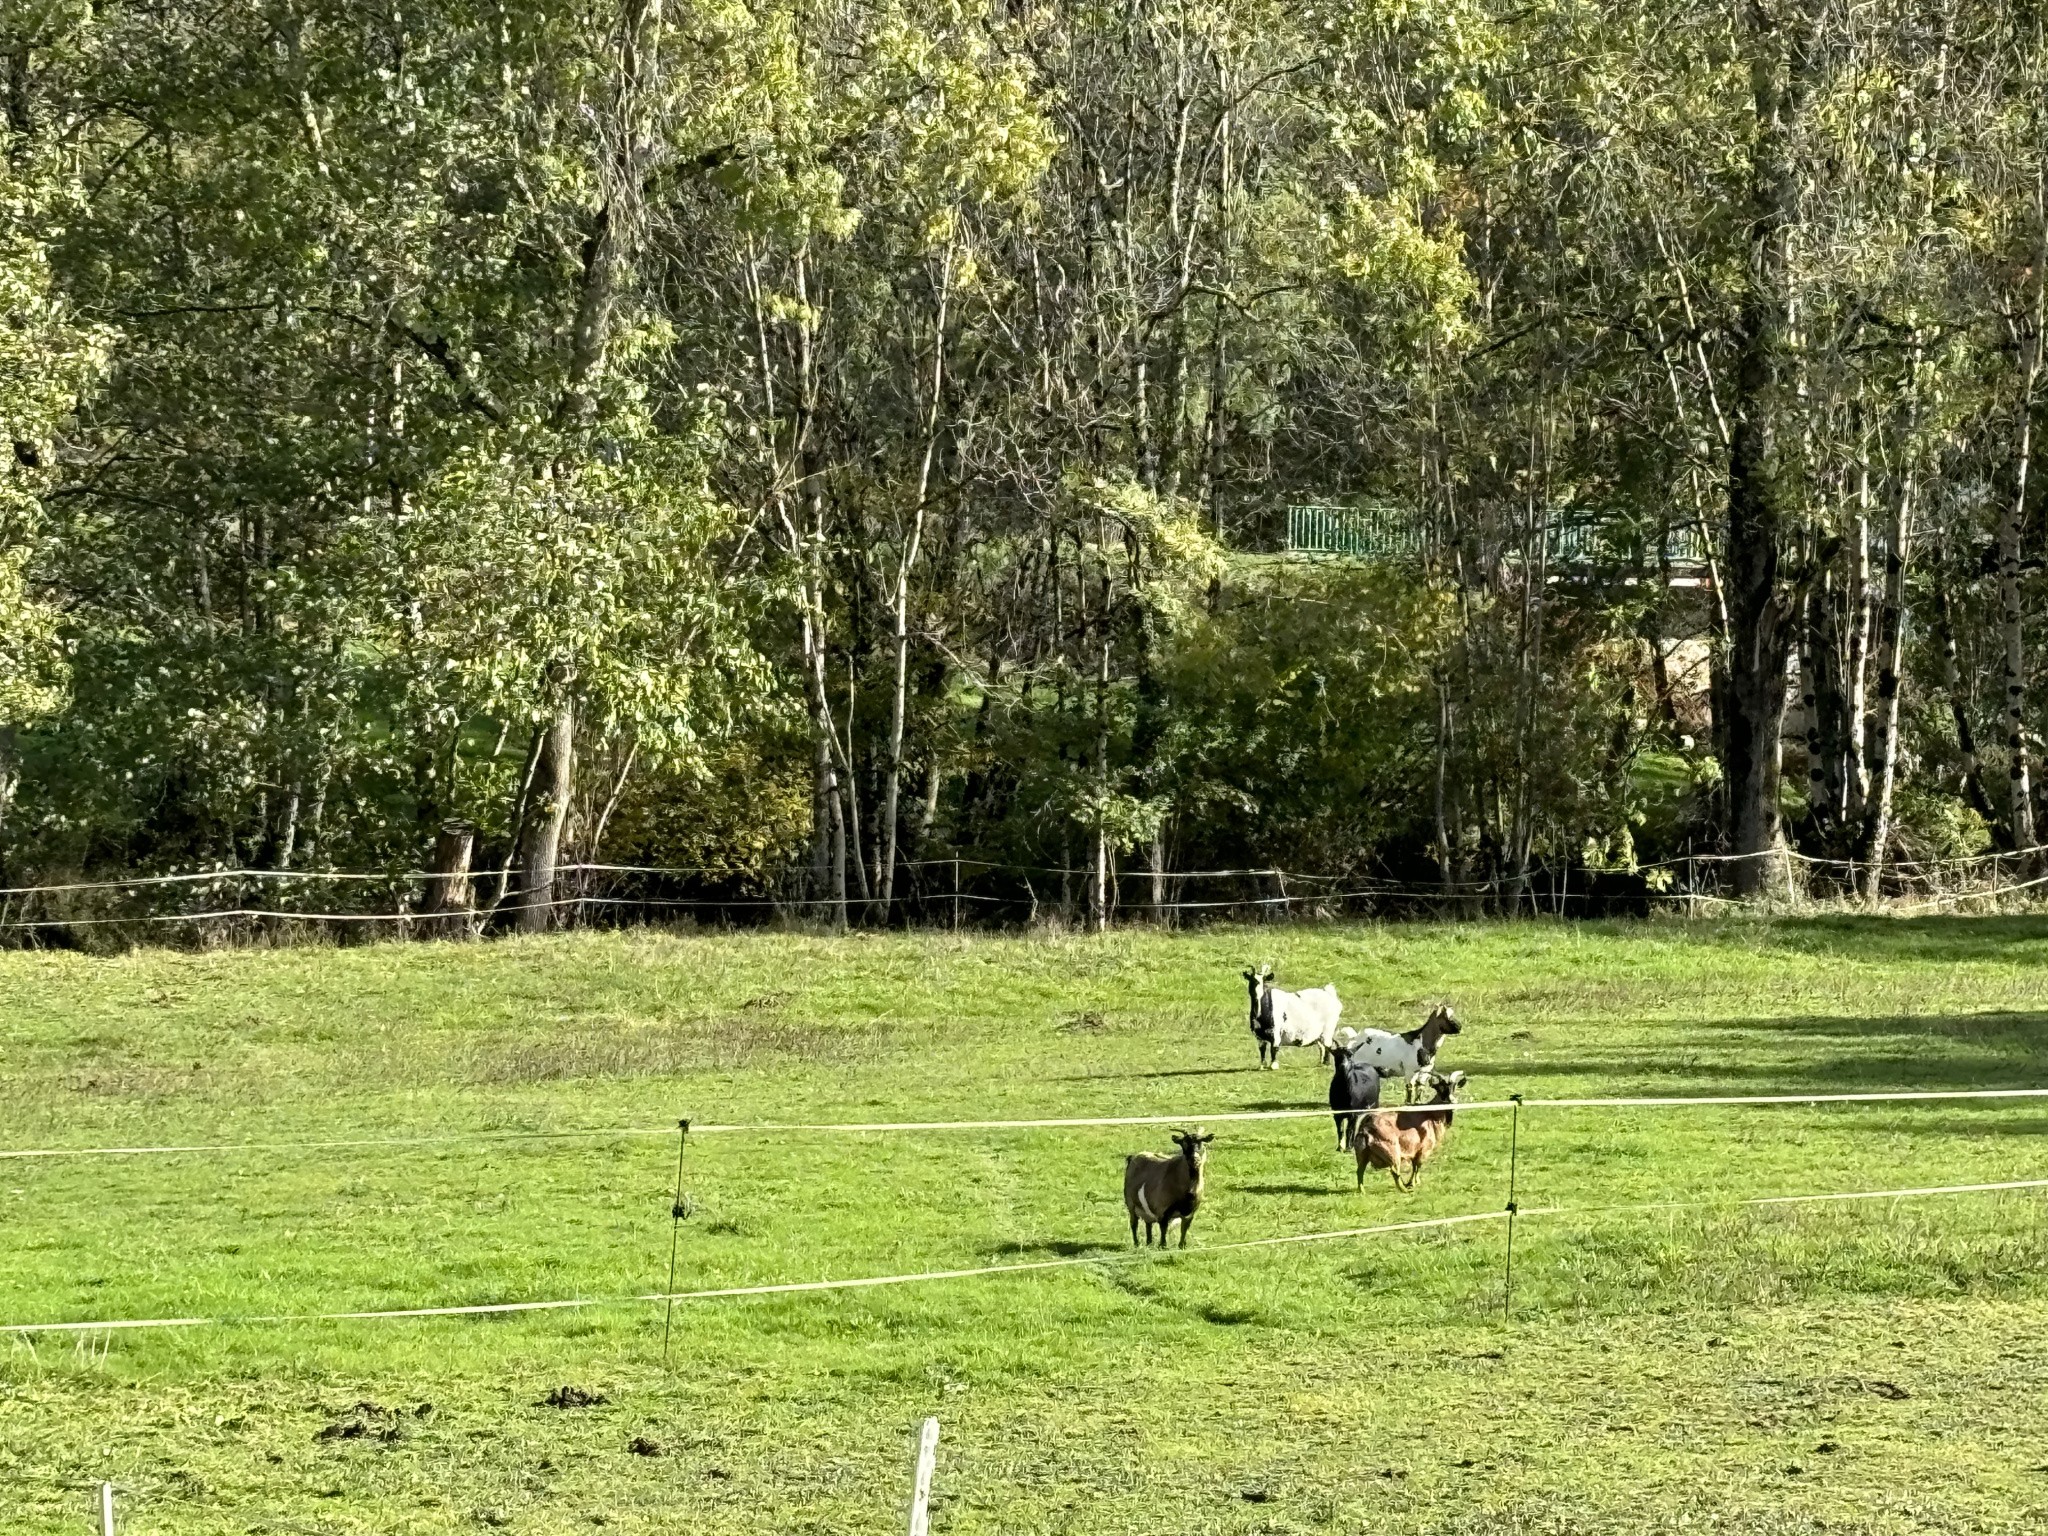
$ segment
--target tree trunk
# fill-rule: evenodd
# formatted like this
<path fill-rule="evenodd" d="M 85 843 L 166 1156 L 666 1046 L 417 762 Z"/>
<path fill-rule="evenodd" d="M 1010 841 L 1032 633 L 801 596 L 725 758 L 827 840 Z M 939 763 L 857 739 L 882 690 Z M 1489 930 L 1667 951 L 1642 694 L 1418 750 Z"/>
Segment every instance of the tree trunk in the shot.
<path fill-rule="evenodd" d="M 1891 834 L 1898 749 L 1900 701 L 1906 622 L 1905 574 L 1910 556 L 1913 508 L 1912 439 L 1917 432 L 1917 420 L 1909 420 L 1902 458 L 1905 465 L 1887 528 L 1884 587 L 1879 623 L 1878 688 L 1871 793 L 1860 840 L 1859 856 L 1866 862 L 1866 898 L 1873 901 L 1879 896 L 1883 866 Z"/>
<path fill-rule="evenodd" d="M 1832 589 L 1825 576 L 1830 551 L 1823 549 L 1817 557 L 1818 579 L 1810 586 L 1802 605 L 1803 627 L 1800 657 L 1802 723 L 1807 764 L 1808 835 L 1824 838 L 1829 824 L 1831 807 L 1828 780 L 1828 737 L 1825 714 L 1828 704 L 1831 653 L 1827 607 Z"/>
<path fill-rule="evenodd" d="M 907 707 L 910 577 L 918 558 L 926 520 L 944 382 L 945 340 L 954 252 L 949 246 L 942 260 L 937 286 L 934 339 L 927 420 L 910 537 L 898 568 L 894 597 L 894 666 L 888 762 L 883 793 L 880 866 L 876 874 L 882 921 L 887 924 L 891 918 L 899 843 L 899 801 Z"/>
<path fill-rule="evenodd" d="M 858 775 L 853 751 L 854 723 L 857 716 L 857 697 L 853 656 L 848 654 L 848 699 L 844 740 L 839 744 L 841 752 L 840 796 L 844 811 L 844 829 L 843 850 L 851 865 L 860 904 L 864 907 L 870 904 L 871 889 L 867 871 L 861 825 Z M 840 885 L 842 899 L 846 895 L 842 867 Z M 848 910 L 843 899 L 840 911 Z"/>
<path fill-rule="evenodd" d="M 1988 825 L 1999 830 L 1999 819 L 1984 786 L 1967 699 L 1962 679 L 1949 592 L 1945 581 L 1935 589 L 1935 612 L 1944 669 L 1944 685 L 1956 731 L 1964 794 L 1969 804 Z"/>
<path fill-rule="evenodd" d="M 1869 531 L 1868 507 L 1870 498 L 1868 464 L 1859 465 L 1859 486 L 1852 538 L 1847 549 L 1849 571 L 1843 609 L 1847 631 L 1845 670 L 1845 733 L 1840 745 L 1841 759 L 1838 775 L 1843 788 L 1839 818 L 1843 826 L 1859 825 L 1865 814 L 1868 794 L 1867 709 L 1869 644 L 1871 623 Z"/>
<path fill-rule="evenodd" d="M 814 829 L 812 895 L 827 919 L 840 928 L 847 922 L 846 855 L 847 817 L 837 759 L 837 737 L 828 690 L 826 642 L 823 623 L 822 572 L 816 568 L 815 544 L 810 569 L 802 592 L 803 612 L 800 626 L 807 700 L 813 741 L 813 795 Z M 817 540 L 822 542 L 822 514 L 820 510 Z"/>
<path fill-rule="evenodd" d="M 303 792 L 295 781 L 287 790 L 286 804 L 278 839 L 276 866 L 279 870 L 287 870 L 291 868 L 297 845 Z"/>
<path fill-rule="evenodd" d="M 0 883 L 8 879 L 8 828 L 12 807 L 19 781 L 19 768 L 17 746 L 18 727 L 11 724 L 0 724 Z"/>
<path fill-rule="evenodd" d="M 1438 698 L 1437 725 L 1433 745 L 1433 831 L 1440 879 L 1445 895 L 1450 896 L 1453 888 L 1452 843 L 1447 807 L 1447 780 L 1453 744 L 1454 720 L 1453 705 L 1448 678 L 1440 667 L 1436 681 Z"/>
<path fill-rule="evenodd" d="M 572 698 L 565 693 L 553 716 L 545 725 L 535 772 L 534 799 L 523 827 L 519 851 L 520 883 L 517 926 L 520 932 L 537 933 L 552 927 L 559 852 L 573 787 L 575 710 Z"/>
<path fill-rule="evenodd" d="M 631 245 L 639 232 L 645 163 L 655 147 L 645 111 L 657 70 L 663 0 L 624 0 L 620 17 L 607 138 L 612 155 L 602 169 L 604 199 L 591 216 L 581 251 L 583 268 L 571 330 L 567 383 L 557 409 L 557 421 L 570 425 L 588 419 L 596 411 L 595 386 L 604 374 L 619 291 Z"/>
<path fill-rule="evenodd" d="M 1093 841 L 1091 903 L 1096 931 L 1105 931 L 1109 924 L 1109 883 L 1110 841 L 1107 824 L 1107 801 L 1110 789 L 1108 695 L 1111 666 L 1111 631 L 1112 611 L 1109 604 L 1108 579 L 1105 573 L 1101 619 L 1102 627 L 1096 694 L 1095 776 L 1098 799 Z"/>
<path fill-rule="evenodd" d="M 2044 296 L 2048 296 L 2048 276 L 2036 261 L 2036 293 L 2031 314 L 2018 325 L 2024 366 L 2019 411 L 2019 439 L 2013 492 L 2000 520 L 1997 537 L 1998 581 L 2003 647 L 2006 742 L 2008 755 L 2008 816 L 2012 845 L 2019 854 L 2021 878 L 2032 878 L 2039 866 L 2031 791 L 2030 757 L 2025 734 L 2026 685 L 2023 615 L 2020 590 L 2021 558 L 2031 454 L 2032 408 L 2042 362 Z M 2037 181 L 2036 215 L 2041 224 L 2041 260 L 2048 260 L 2048 198 Z"/>
<path fill-rule="evenodd" d="M 1798 208 L 1792 137 L 1806 74 L 1804 22 L 1799 35 L 1788 37 L 1760 4 L 1751 3 L 1747 16 L 1757 137 L 1751 163 L 1749 267 L 1736 325 L 1737 356 L 1727 489 L 1730 640 L 1724 742 L 1733 891 L 1744 898 L 1762 891 L 1781 832 L 1778 799 L 1782 726 L 1787 700 L 1790 607 L 1781 573 L 1789 496 L 1776 431 L 1785 368 L 1789 232 Z"/>
<path fill-rule="evenodd" d="M 2030 782 L 2030 756 L 2025 734 L 2026 686 L 2023 614 L 2020 590 L 2020 566 L 2031 431 L 2031 409 L 2027 406 L 2022 412 L 2021 441 L 2017 467 L 2017 487 L 2000 520 L 1998 532 L 1998 582 L 2003 650 L 2005 740 L 2008 757 L 2008 823 L 2013 847 L 2021 854 L 2023 877 L 2031 877 L 2036 841 Z"/>

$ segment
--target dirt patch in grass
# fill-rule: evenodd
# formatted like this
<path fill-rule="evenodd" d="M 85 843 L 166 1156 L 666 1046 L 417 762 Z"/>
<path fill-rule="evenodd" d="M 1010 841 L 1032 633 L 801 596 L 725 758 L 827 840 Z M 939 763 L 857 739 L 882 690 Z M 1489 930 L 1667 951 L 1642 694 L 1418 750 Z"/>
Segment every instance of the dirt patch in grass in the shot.
<path fill-rule="evenodd" d="M 557 1387 L 542 1398 L 537 1405 L 559 1409 L 577 1409 L 605 1405 L 609 1400 L 606 1394 L 570 1384 L 565 1384 Z"/>

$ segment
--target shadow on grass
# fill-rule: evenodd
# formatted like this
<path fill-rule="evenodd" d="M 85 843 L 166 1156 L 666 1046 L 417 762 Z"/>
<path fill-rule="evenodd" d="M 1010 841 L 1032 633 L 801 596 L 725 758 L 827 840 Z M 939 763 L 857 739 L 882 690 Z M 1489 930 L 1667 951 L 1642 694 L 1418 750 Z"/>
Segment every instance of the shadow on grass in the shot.
<path fill-rule="evenodd" d="M 1708 928 L 1700 934 L 1701 941 L 1753 944 L 1761 933 L 1774 947 L 1874 961 L 1906 961 L 1953 964 L 1975 961 L 2011 961 L 2016 946 L 2039 945 L 2048 951 L 2048 915 L 1976 916 L 1943 915 L 1904 919 L 1879 916 L 1831 915 L 1807 918 L 1780 918 L 1760 927 L 1743 926 L 1738 930 Z"/>
<path fill-rule="evenodd" d="M 1287 1184 L 1266 1184 L 1241 1186 L 1239 1192 L 1247 1195 L 1327 1197 L 1350 1193 L 1350 1189 L 1303 1183 Z"/>
<path fill-rule="evenodd" d="M 1045 1240 L 1036 1242 L 1009 1242 L 993 1246 L 988 1252 L 990 1258 L 1073 1258 L 1120 1253 L 1126 1245 L 1114 1243 L 1093 1243 L 1068 1240 Z"/>
<path fill-rule="evenodd" d="M 1728 1093 L 1869 1092 L 2048 1086 L 2048 1014 L 2004 1011 L 1977 1015 L 1862 1017 L 1821 1016 L 1710 1020 L 1697 1023 L 1697 1047 L 1672 1049 L 1660 1057 L 1620 1050 L 1589 1052 L 1567 1060 L 1493 1063 L 1481 1054 L 1459 1060 L 1475 1082 L 1467 1096 L 1503 1094 L 1518 1082 L 1579 1079 L 1607 1094 L 1625 1092 L 1617 1084 L 1647 1083 L 1662 1093 L 1690 1088 L 1702 1094 Z M 1815 1042 L 1870 1047 L 1815 1054 Z M 1774 1060 L 1773 1039 L 1783 1039 L 1787 1060 Z"/>
<path fill-rule="evenodd" d="M 1103 1072 L 1049 1075 L 1039 1080 L 1050 1082 L 1126 1081 L 1213 1076 L 1235 1076 L 1258 1070 L 1255 1066 L 1249 1064 L 1243 1067 L 1220 1067 L 1177 1069 L 1137 1073 Z"/>

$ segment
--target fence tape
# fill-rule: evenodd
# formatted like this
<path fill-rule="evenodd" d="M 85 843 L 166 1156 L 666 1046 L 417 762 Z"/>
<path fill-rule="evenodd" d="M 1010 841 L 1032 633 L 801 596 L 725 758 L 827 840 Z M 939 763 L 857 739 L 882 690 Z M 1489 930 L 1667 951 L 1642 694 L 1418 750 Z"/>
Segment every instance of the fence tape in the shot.
<path fill-rule="evenodd" d="M 267 1151 L 318 1151 L 499 1142 L 673 1137 L 678 1132 L 675 1124 L 655 1127 L 580 1128 L 560 1130 L 491 1130 L 430 1135 L 201 1144 L 19 1148 L 0 1148 L 0 1160 L 226 1154 Z M 1196 1113 L 1022 1118 L 947 1121 L 691 1123 L 690 1134 L 858 1133 L 862 1134 L 1184 1125 L 1322 1118 L 1333 1113 L 1327 1105 L 1296 1108 L 1253 1110 L 1220 1109 Z M 1459 1112 L 1525 1109 L 1738 1107 L 2040 1099 L 2048 1097 L 2048 1087 L 1758 1095 L 1535 1098 L 1456 1101 L 1447 1107 Z M 1412 1105 L 1388 1103 L 1365 1113 L 1428 1109 L 1434 1106 L 1421 1102 Z"/>
<path fill-rule="evenodd" d="M 485 1316 L 608 1307 L 858 1290 L 1102 1265 L 1162 1261 L 1170 1253 L 1165 1247 L 956 1269 L 713 1288 L 611 1297 L 558 1299 L 390 1309 L 256 1315 L 0 1324 L 0 1333 L 20 1335 L 60 1333 L 75 1334 L 177 1328 Z M 2048 1178 L 1983 1183 L 1755 1197 L 1732 1201 L 1704 1200 L 1632 1203 L 1589 1207 L 1552 1206 L 1520 1208 L 1514 1214 L 1520 1218 L 1589 1216 L 1730 1206 L 1737 1208 L 1868 1201 L 2013 1192 L 2048 1188 Z M 1510 1212 L 1501 1210 L 1238 1241 L 1170 1252 L 1190 1257 L 1506 1221 Z"/>

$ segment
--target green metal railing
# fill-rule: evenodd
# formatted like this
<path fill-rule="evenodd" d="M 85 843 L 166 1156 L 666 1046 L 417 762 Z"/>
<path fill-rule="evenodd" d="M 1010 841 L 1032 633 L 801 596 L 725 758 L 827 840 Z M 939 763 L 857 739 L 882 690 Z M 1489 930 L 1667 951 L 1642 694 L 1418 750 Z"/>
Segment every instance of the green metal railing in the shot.
<path fill-rule="evenodd" d="M 1299 503 L 1288 507 L 1286 552 L 1388 562 L 1418 559 L 1424 553 L 1426 537 L 1423 521 L 1408 509 L 1387 505 L 1343 506 Z M 1638 543 L 1655 544 L 1655 535 L 1642 536 L 1627 523 L 1576 510 L 1559 515 L 1547 528 L 1544 539 L 1545 561 L 1561 567 L 1653 565 L 1662 564 L 1688 569 L 1706 565 L 1708 544 L 1696 523 L 1676 524 L 1665 533 L 1661 560 L 1653 548 L 1638 553 Z"/>
<path fill-rule="evenodd" d="M 1385 506 L 1341 507 L 1309 504 L 1288 506 L 1287 550 L 1291 553 L 1334 555 L 1360 559 L 1388 561 L 1417 558 L 1423 553 L 1424 537 L 1422 523 L 1405 509 Z"/>

